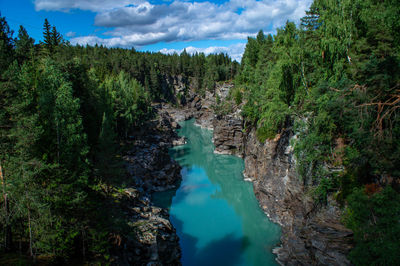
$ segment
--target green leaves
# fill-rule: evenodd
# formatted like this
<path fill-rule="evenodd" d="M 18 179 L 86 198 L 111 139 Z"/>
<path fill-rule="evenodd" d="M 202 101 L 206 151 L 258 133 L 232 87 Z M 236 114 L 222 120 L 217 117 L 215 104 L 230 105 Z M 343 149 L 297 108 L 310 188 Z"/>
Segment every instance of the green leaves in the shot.
<path fill-rule="evenodd" d="M 64 41 L 62 35 L 57 31 L 55 26 L 51 26 L 49 22 L 46 17 L 43 27 L 43 32 L 44 46 L 49 54 L 52 55 L 57 47 L 64 43 Z"/>
<path fill-rule="evenodd" d="M 256 126 L 259 140 L 272 139 L 288 123 L 294 122 L 294 131 L 296 138 L 292 140 L 298 172 L 318 203 L 325 204 L 330 193 L 342 201 L 350 194 L 347 199 L 348 207 L 347 224 L 355 233 L 356 246 L 349 256 L 355 265 L 399 265 L 400 212 L 399 195 L 391 186 L 397 187 L 399 177 L 400 153 L 400 64 L 399 49 L 400 45 L 399 22 L 400 6 L 392 1 L 358 1 L 315 0 L 299 28 L 289 21 L 283 28 L 277 29 L 277 34 L 266 41 L 260 33 L 256 39 L 249 38 L 242 62 L 241 71 L 236 80 L 236 85 L 245 89 L 243 115 L 247 123 Z M 367 195 L 361 187 L 368 184 L 377 184 L 387 183 L 387 188 Z"/>
<path fill-rule="evenodd" d="M 260 141 L 263 142 L 267 139 L 273 139 L 276 135 L 279 129 L 283 127 L 286 120 L 287 115 L 290 113 L 288 108 L 286 104 L 276 98 L 272 98 L 271 101 L 261 107 L 262 112 L 257 124 L 257 136 Z"/>
<path fill-rule="evenodd" d="M 364 189 L 355 189 L 353 193 L 348 197 L 348 203 L 347 214 L 345 218 L 347 226 L 353 230 L 356 243 L 356 247 L 351 251 L 350 256 L 351 261 L 356 265 L 398 265 L 400 261 L 398 254 L 400 248 L 400 244 L 398 240 L 400 237 L 400 195 L 389 186 L 379 191 L 372 191 L 373 195 L 367 195 Z"/>
<path fill-rule="evenodd" d="M 300 90 L 304 90 L 301 84 L 300 65 L 301 52 L 298 39 L 297 30 L 294 23 L 287 22 L 286 26 L 278 31 L 277 35 L 273 37 L 270 35 L 266 38 L 261 31 L 256 39 L 249 38 L 243 58 L 242 63 L 242 71 L 237 79 L 236 86 L 244 86 L 247 90 L 244 94 L 247 102 L 243 109 L 243 115 L 253 124 L 257 123 L 257 135 L 260 141 L 273 138 L 283 127 L 288 116 L 292 113 L 289 108 L 293 103 L 296 93 Z"/>
<path fill-rule="evenodd" d="M 119 135 L 126 138 L 131 131 L 144 123 L 153 116 L 152 111 L 149 94 L 145 90 L 136 80 L 130 78 L 125 72 L 121 71 L 118 76 L 109 76 L 102 85 L 106 93 L 111 99 L 111 108 L 116 121 L 116 129 Z"/>

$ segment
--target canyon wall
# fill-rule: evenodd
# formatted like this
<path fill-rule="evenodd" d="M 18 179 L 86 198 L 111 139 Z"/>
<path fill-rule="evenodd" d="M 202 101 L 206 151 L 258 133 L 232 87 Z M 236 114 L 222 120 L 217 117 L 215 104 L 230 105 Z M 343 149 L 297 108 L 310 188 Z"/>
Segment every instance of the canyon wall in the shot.
<path fill-rule="evenodd" d="M 244 176 L 253 182 L 255 193 L 261 207 L 271 220 L 282 226 L 281 246 L 274 249 L 278 262 L 283 265 L 350 265 L 346 257 L 352 246 L 352 232 L 343 226 L 340 220 L 341 210 L 334 200 L 330 199 L 325 207 L 316 205 L 296 172 L 294 158 L 290 140 L 293 135 L 293 131 L 289 128 L 272 140 L 267 140 L 263 143 L 258 142 L 254 129 L 250 130 L 245 136 L 243 140 L 245 165 Z"/>
<path fill-rule="evenodd" d="M 168 149 L 174 145 L 183 144 L 185 140 L 178 137 L 175 131 L 179 126 L 159 104 L 153 107 L 157 113 L 156 119 L 150 121 L 134 134 L 126 144 L 129 148 L 123 157 L 127 173 L 132 181 L 131 187 L 124 190 L 124 197 L 119 200 L 123 206 L 128 218 L 127 224 L 132 228 L 131 233 L 119 240 L 117 255 L 115 259 L 116 265 L 180 265 L 181 251 L 179 244 L 179 239 L 174 228 L 169 219 L 169 210 L 155 206 L 151 199 L 151 194 L 156 191 L 161 191 L 178 187 L 181 180 L 180 172 L 181 168 L 178 163 L 169 156 Z"/>
<path fill-rule="evenodd" d="M 216 115 L 207 109 L 199 108 L 192 116 L 197 117 L 214 117 L 205 121 L 201 119 L 197 122 L 204 127 L 213 129 L 213 140 L 216 147 L 215 152 L 223 154 L 232 154 L 242 157 L 245 162 L 245 169 L 244 173 L 245 180 L 253 182 L 254 191 L 261 207 L 271 220 L 282 227 L 281 245 L 273 250 L 277 257 L 277 261 L 282 265 L 350 265 L 346 257 L 352 246 L 353 234 L 349 229 L 345 228 L 340 219 L 342 210 L 333 198 L 328 198 L 328 203 L 323 206 L 316 204 L 312 198 L 309 187 L 305 186 L 296 172 L 295 160 L 290 142 L 294 135 L 293 129 L 289 126 L 272 140 L 266 140 L 263 144 L 257 139 L 255 129 L 251 128 L 244 129 L 244 123 L 239 114 L 240 110 L 234 108 L 231 114 L 223 115 Z M 220 86 L 216 91 L 224 101 Z M 212 101 L 209 96 L 206 100 L 209 106 Z M 197 101 L 197 106 L 201 106 L 203 101 Z"/>

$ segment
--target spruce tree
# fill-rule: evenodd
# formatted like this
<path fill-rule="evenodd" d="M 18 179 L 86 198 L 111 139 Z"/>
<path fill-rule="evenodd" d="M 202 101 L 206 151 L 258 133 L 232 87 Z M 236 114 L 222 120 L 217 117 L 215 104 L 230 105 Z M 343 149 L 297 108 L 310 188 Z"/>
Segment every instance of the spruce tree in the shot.
<path fill-rule="evenodd" d="M 26 30 L 23 26 L 22 27 L 21 25 L 18 33 L 18 37 L 15 42 L 15 51 L 17 59 L 20 64 L 25 61 L 31 57 L 33 53 L 34 43 L 34 39 L 29 36 Z"/>
<path fill-rule="evenodd" d="M 50 52 L 54 51 L 53 50 L 53 41 L 51 29 L 51 26 L 49 22 L 46 17 L 43 27 L 43 32 L 44 44 L 45 48 Z"/>

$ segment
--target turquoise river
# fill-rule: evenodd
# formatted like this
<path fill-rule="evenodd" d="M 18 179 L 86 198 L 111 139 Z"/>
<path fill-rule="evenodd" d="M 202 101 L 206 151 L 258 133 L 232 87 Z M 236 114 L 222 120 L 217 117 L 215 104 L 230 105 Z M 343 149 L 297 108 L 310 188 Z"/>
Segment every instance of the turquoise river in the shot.
<path fill-rule="evenodd" d="M 187 137 L 187 144 L 170 149 L 170 154 L 182 167 L 182 181 L 179 188 L 173 191 L 159 192 L 153 195 L 153 201 L 157 206 L 170 208 L 170 219 L 177 231 L 182 249 L 182 265 L 276 265 L 275 258 L 271 250 L 279 243 L 280 233 L 279 226 L 271 222 L 261 210 L 254 195 L 252 184 L 243 180 L 244 163 L 242 159 L 234 156 L 213 154 L 214 146 L 212 142 L 212 132 L 194 125 L 194 119 L 180 123 L 182 128 L 178 130 L 179 135 Z"/>

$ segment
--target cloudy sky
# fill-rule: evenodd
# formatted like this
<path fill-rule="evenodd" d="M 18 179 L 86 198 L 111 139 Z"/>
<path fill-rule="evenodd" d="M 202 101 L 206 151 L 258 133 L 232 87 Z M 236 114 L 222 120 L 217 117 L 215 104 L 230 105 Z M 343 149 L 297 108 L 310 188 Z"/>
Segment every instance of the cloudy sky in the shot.
<path fill-rule="evenodd" d="M 185 47 L 188 52 L 203 52 L 207 54 L 215 52 L 226 52 L 239 62 L 248 36 L 254 36 L 261 28 L 266 33 L 274 33 L 276 28 L 281 26 L 288 20 L 298 22 L 310 5 L 312 0 L 240 0 L 220 1 L 210 0 L 206 1 L 168 0 L 26 0 L 0 0 L 0 12 L 16 32 L 20 24 L 24 25 L 30 35 L 38 41 L 42 39 L 42 26 L 45 17 L 73 44 L 101 44 L 111 47 L 134 48 L 145 51 L 160 51 L 164 53 L 181 52 Z"/>

